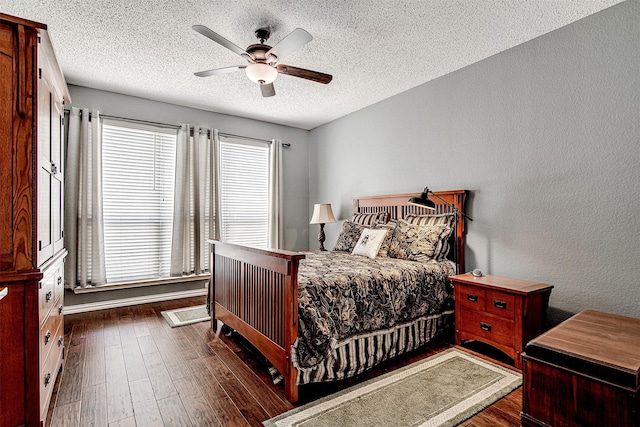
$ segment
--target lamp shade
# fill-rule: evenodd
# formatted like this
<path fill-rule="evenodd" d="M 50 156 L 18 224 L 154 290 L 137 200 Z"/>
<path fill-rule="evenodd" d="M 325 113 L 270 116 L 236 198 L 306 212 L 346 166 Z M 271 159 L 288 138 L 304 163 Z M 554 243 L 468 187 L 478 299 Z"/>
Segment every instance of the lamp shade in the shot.
<path fill-rule="evenodd" d="M 255 63 L 246 67 L 245 70 L 246 74 L 252 82 L 263 84 L 269 84 L 273 82 L 276 78 L 278 74 L 277 70 L 273 67 L 269 65 L 262 63 Z"/>
<path fill-rule="evenodd" d="M 331 223 L 335 223 L 336 220 L 332 211 L 331 204 L 315 204 L 314 209 L 310 223 L 310 224 Z"/>
<path fill-rule="evenodd" d="M 427 197 L 430 191 L 428 188 L 425 188 L 421 195 L 418 197 L 412 197 L 408 200 L 408 204 L 414 205 L 431 210 L 435 210 L 435 203 Z"/>

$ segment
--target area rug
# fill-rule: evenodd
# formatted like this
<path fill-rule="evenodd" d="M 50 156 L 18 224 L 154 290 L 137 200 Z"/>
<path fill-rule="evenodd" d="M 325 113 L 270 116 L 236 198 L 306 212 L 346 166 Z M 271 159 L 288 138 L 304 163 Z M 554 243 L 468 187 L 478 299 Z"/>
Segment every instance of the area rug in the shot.
<path fill-rule="evenodd" d="M 171 327 L 177 327 L 210 320 L 210 317 L 206 309 L 206 306 L 194 306 L 190 307 L 164 311 L 160 312 Z"/>
<path fill-rule="evenodd" d="M 450 349 L 396 371 L 391 372 L 287 412 L 264 422 L 264 426 L 327 426 L 455 426 L 506 395 L 521 385 L 522 379 L 520 374 L 456 349 Z"/>

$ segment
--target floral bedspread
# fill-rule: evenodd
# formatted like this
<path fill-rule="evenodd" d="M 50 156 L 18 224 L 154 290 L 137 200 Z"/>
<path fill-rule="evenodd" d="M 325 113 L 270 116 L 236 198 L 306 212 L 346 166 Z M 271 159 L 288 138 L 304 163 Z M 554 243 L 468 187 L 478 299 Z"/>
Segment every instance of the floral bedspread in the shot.
<path fill-rule="evenodd" d="M 382 257 L 372 259 L 343 252 L 314 252 L 301 262 L 298 276 L 299 288 L 298 295 L 299 333 L 293 347 L 297 355 L 297 365 L 302 368 L 308 368 L 320 363 L 338 341 L 359 334 L 392 327 L 398 324 L 453 308 L 453 289 L 447 278 L 454 273 L 454 266 L 448 261 L 432 261 L 425 263 Z"/>

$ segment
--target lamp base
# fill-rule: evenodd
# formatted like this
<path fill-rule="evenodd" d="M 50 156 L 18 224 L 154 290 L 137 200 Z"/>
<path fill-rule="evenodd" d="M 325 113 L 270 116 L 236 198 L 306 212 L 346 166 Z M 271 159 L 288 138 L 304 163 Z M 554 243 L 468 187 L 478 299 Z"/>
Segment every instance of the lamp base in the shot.
<path fill-rule="evenodd" d="M 318 236 L 319 246 L 319 250 L 322 251 L 326 251 L 326 250 L 323 244 L 324 244 L 325 238 L 324 227 L 324 223 L 320 223 L 320 230 Z"/>

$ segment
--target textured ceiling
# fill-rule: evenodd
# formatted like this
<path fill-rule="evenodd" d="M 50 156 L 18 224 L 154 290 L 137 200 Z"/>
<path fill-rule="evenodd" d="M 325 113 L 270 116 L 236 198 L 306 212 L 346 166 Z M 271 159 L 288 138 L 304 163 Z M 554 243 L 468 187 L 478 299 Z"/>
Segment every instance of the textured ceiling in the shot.
<path fill-rule="evenodd" d="M 181 0 L 134 1 L 128 0 L 2 0 L 0 12 L 47 24 L 68 83 L 307 129 L 311 129 L 558 28 L 620 2 L 616 0 L 377 0 L 265 0 L 259 1 Z M 196 71 L 247 63 L 244 59 L 192 30 L 194 24 L 205 25 L 242 48 L 257 42 L 253 33 L 257 28 L 270 26 L 273 34 L 267 44 L 273 45 L 298 26 L 307 30 L 315 39 L 280 61 L 286 64 L 332 74 L 334 81 L 326 85 L 280 74 L 275 82 L 276 97 L 261 98 L 259 87 L 240 72 L 204 78 L 193 76 Z"/>

